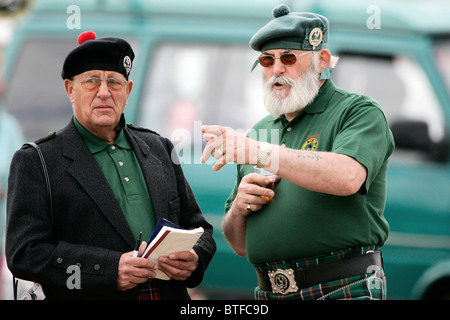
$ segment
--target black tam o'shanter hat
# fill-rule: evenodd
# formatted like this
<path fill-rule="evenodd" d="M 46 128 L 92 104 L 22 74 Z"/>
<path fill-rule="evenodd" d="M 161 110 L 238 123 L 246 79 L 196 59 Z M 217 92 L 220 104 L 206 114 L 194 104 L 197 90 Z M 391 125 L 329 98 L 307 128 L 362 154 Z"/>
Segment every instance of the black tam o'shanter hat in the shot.
<path fill-rule="evenodd" d="M 72 50 L 67 56 L 64 62 L 63 69 L 61 74 L 63 79 L 70 79 L 79 74 L 91 70 L 102 70 L 113 71 L 121 73 L 127 80 L 131 70 L 134 57 L 134 53 L 129 43 L 121 38 L 111 37 L 96 39 L 96 34 L 92 31 L 85 31 L 78 38 L 79 46 Z"/>

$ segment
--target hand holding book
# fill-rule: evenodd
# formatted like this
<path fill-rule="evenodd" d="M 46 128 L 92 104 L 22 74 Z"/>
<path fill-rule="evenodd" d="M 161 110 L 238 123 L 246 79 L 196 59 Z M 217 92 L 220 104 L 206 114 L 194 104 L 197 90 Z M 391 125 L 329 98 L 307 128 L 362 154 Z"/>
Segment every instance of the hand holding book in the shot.
<path fill-rule="evenodd" d="M 157 264 L 160 264 L 160 267 L 156 272 L 155 278 L 166 280 L 168 280 L 172 277 L 179 275 L 179 271 L 175 272 L 176 268 L 179 270 L 192 264 L 192 259 L 197 256 L 192 249 L 204 231 L 202 227 L 190 230 L 184 229 L 164 219 L 160 219 L 154 231 L 142 256 L 152 261 Z M 170 274 L 170 276 L 165 273 L 164 271 Z M 192 269 L 188 272 L 191 273 Z M 182 273 L 180 276 L 183 277 Z"/>
<path fill-rule="evenodd" d="M 192 249 L 188 251 L 179 252 L 171 254 L 167 257 L 160 257 L 158 261 L 159 261 L 158 270 L 162 271 L 166 275 L 171 279 L 183 281 L 190 277 L 193 272 L 197 269 L 198 263 L 198 256 L 196 252 Z"/>

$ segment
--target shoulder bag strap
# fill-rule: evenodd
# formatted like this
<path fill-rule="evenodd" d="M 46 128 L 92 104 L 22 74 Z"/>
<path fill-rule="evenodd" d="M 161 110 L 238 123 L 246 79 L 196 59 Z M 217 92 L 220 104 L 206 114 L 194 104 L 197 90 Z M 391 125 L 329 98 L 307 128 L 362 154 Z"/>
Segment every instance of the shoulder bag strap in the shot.
<path fill-rule="evenodd" d="M 32 142 L 28 142 L 23 145 L 28 145 L 34 148 L 38 153 L 42 166 L 44 173 L 46 184 L 47 189 L 49 197 L 50 205 L 50 209 L 52 224 L 53 222 L 53 213 L 52 196 L 49 177 L 47 168 L 44 157 L 39 147 L 36 143 Z M 18 279 L 17 281 L 14 275 L 13 276 L 13 284 L 14 296 L 14 300 L 17 300 L 17 293 Z"/>
<path fill-rule="evenodd" d="M 52 195 L 51 190 L 49 177 L 47 167 L 45 162 L 44 157 L 38 145 L 33 142 L 27 142 L 29 143 L 25 143 L 25 145 L 29 145 L 35 149 L 38 153 L 41 162 L 45 177 L 46 185 L 49 197 L 50 206 L 50 210 L 52 223 L 53 223 L 53 214 Z"/>

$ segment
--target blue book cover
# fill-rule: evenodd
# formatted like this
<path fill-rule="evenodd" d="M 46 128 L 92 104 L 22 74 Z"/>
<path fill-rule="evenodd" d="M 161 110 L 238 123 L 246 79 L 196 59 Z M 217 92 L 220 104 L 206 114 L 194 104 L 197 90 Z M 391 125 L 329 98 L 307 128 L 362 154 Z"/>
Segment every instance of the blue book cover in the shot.
<path fill-rule="evenodd" d="M 164 218 L 160 218 L 157 223 L 148 242 L 149 245 L 154 238 L 155 238 L 162 228 L 164 226 L 180 229 L 182 229 L 181 227 L 170 221 Z"/>

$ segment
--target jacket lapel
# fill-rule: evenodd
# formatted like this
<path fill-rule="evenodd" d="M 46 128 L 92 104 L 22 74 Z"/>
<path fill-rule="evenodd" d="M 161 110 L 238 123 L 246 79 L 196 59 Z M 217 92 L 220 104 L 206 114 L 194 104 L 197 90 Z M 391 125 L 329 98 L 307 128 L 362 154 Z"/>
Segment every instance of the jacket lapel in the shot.
<path fill-rule="evenodd" d="M 163 177 L 163 168 L 160 160 L 151 154 L 150 150 L 151 146 L 150 146 L 127 128 L 125 127 L 125 133 L 134 151 L 141 168 L 151 198 L 156 220 L 160 218 L 167 218 L 168 213 L 167 210 L 167 205 L 168 201 L 167 192 L 165 192 L 164 187 L 166 184 Z"/>
<path fill-rule="evenodd" d="M 72 164 L 68 169 L 68 173 L 82 186 L 85 191 L 92 199 L 115 228 L 118 232 L 131 247 L 133 247 L 135 239 L 117 200 L 116 200 L 113 192 L 96 161 L 85 144 L 72 121 L 67 127 L 66 135 L 63 136 L 63 152 L 64 156 L 72 160 Z"/>

